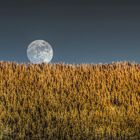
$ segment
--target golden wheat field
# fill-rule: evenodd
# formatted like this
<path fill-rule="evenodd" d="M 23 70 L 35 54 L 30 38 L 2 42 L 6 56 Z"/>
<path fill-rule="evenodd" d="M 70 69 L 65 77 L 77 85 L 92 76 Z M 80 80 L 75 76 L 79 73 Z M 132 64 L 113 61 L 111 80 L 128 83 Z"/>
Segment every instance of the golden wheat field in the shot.
<path fill-rule="evenodd" d="M 120 62 L 109 64 L 82 64 L 78 65 L 58 64 L 19 64 L 8 62 L 0 62 L 0 139 L 5 140 L 14 139 L 20 140 L 24 139 L 35 140 L 91 140 L 140 140 L 140 64 L 125 62 Z"/>

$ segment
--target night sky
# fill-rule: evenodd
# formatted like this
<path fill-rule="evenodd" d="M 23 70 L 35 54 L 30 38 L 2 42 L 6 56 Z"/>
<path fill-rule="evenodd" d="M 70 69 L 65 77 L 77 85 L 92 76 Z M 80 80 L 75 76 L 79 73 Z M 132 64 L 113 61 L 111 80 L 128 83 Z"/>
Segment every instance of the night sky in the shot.
<path fill-rule="evenodd" d="M 61 62 L 68 63 L 110 63 L 113 61 L 131 61 L 140 62 L 140 2 L 135 0 L 43 0 L 0 0 L 0 61 L 15 61 L 21 63 L 25 63 L 29 62 L 26 54 L 26 50 L 29 44 L 33 41 L 37 39 L 42 39 L 48 41 L 52 45 L 54 52 L 54 57 L 51 63 L 57 63 Z"/>

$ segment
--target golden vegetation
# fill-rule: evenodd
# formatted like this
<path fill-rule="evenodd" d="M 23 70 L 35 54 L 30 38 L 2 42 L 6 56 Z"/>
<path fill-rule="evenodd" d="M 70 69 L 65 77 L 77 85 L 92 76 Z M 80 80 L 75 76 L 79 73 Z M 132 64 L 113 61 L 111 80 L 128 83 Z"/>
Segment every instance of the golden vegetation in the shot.
<path fill-rule="evenodd" d="M 29 65 L 4 62 L 0 62 L 0 139 L 40 139 L 55 140 L 59 139 L 70 140 L 76 140 L 80 139 L 91 140 L 95 139 L 99 140 L 110 139 L 120 139 L 124 140 L 127 139 L 136 140 L 140 139 L 140 65 L 138 64 L 124 62 L 124 63 L 101 64 L 97 65 L 87 64 L 76 65 L 54 64 L 45 64 L 37 65 L 27 64 Z"/>

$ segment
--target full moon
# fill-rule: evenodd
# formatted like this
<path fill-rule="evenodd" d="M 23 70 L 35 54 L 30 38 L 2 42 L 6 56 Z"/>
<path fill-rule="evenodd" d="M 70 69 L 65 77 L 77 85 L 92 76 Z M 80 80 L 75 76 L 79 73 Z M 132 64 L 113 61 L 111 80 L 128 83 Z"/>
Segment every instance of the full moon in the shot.
<path fill-rule="evenodd" d="M 50 44 L 47 42 L 43 40 L 36 40 L 31 43 L 29 45 L 27 49 L 27 56 L 31 63 L 38 64 L 44 63 L 48 63 L 52 60 L 53 56 L 53 50 Z"/>

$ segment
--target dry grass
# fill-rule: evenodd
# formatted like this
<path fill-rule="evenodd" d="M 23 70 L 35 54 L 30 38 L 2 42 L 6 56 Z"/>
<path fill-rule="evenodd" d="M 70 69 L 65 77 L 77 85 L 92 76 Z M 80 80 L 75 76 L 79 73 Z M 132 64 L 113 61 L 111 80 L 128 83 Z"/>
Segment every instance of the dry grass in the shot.
<path fill-rule="evenodd" d="M 87 64 L 79 65 L 51 64 L 34 65 L 30 64 L 29 65 L 4 62 L 0 62 L 0 139 L 40 139 L 55 140 L 59 139 L 70 140 L 76 140 L 81 139 L 90 140 L 96 139 L 100 140 L 109 139 L 120 139 L 124 140 L 127 139 L 136 140 L 140 139 L 140 65 L 138 64 L 123 62 L 125 63 L 116 63 L 100 65 L 91 65 Z"/>

